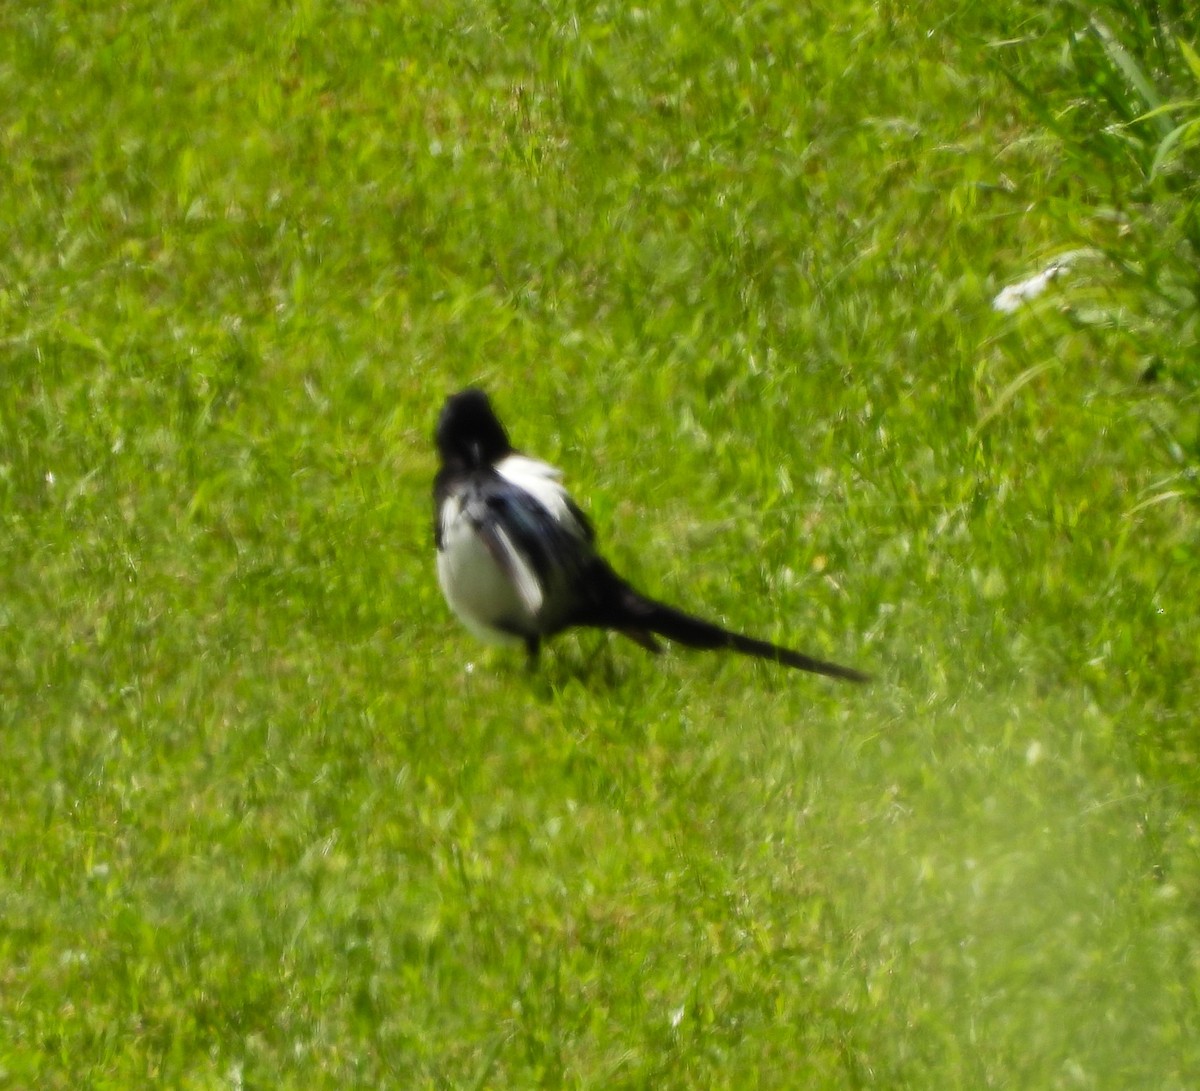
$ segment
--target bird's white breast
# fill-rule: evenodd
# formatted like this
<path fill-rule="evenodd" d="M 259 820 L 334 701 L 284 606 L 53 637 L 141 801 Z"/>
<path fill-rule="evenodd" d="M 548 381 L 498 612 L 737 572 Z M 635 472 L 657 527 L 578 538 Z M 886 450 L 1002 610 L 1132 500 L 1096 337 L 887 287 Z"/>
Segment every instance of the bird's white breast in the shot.
<path fill-rule="evenodd" d="M 521 641 L 520 633 L 537 633 L 536 620 L 530 606 L 479 535 L 460 498 L 451 497 L 443 505 L 441 513 L 442 548 L 437 555 L 437 571 L 440 586 L 450 607 L 468 629 L 481 640 L 494 643 L 515 644 Z"/>

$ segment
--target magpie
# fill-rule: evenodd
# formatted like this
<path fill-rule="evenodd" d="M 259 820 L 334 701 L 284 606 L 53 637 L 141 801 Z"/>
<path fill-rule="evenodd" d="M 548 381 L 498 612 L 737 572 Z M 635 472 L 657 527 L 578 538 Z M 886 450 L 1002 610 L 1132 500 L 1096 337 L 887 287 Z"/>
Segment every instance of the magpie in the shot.
<path fill-rule="evenodd" d="M 657 636 L 697 649 L 728 649 L 795 668 L 856 682 L 869 680 L 862 672 L 738 633 L 646 597 L 621 578 L 597 552 L 593 527 L 562 484 L 559 469 L 516 451 L 484 391 L 470 387 L 447 398 L 436 425 L 435 440 L 441 463 L 434 482 L 434 530 L 439 584 L 450 608 L 474 635 L 491 643 L 524 644 L 534 666 L 543 640 L 573 626 L 616 630 L 655 654 L 661 650 Z"/>

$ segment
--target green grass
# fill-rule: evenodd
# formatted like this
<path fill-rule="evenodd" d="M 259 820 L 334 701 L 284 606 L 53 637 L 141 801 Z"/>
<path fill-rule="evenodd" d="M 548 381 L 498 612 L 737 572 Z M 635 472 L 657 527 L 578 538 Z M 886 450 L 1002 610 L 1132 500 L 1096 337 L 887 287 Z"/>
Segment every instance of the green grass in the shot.
<path fill-rule="evenodd" d="M 434 6 L 298 3 L 82 5 L 63 1 L 0 8 L 0 1087 L 1191 1088 L 1200 1080 L 1200 561 L 1195 139 L 1197 85 L 1175 23 L 1155 24 L 1140 6 L 843 4 L 827 11 L 772 4 Z M 517 654 L 480 648 L 451 619 L 434 582 L 431 530 L 432 425 L 444 395 L 469 381 L 487 386 L 519 445 L 564 467 L 616 566 L 648 591 L 877 674 L 865 690 L 677 648 L 658 658 L 590 633 L 557 640 L 532 679 Z M 996 292 L 1078 248 L 1092 254 L 1013 316 L 992 310 Z"/>

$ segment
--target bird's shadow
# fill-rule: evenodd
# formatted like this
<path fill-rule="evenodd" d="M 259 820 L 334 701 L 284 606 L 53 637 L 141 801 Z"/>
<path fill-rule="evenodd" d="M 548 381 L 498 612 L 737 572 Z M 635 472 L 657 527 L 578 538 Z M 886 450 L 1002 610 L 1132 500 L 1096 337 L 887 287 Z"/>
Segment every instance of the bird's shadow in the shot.
<path fill-rule="evenodd" d="M 549 649 L 543 648 L 537 659 L 510 660 L 513 675 L 524 674 L 534 692 L 544 699 L 552 699 L 571 686 L 579 685 L 593 690 L 602 689 L 616 693 L 647 686 L 650 676 L 661 676 L 675 656 L 666 653 L 650 654 L 615 633 L 605 633 L 574 635 L 554 642 Z M 733 657 L 724 664 L 724 668 L 755 672 L 755 687 L 762 691 L 782 690 L 795 683 L 792 671 L 773 669 L 774 665 Z M 722 668 L 713 664 L 699 669 L 714 672 Z"/>
<path fill-rule="evenodd" d="M 636 683 L 641 674 L 636 661 L 626 654 L 625 643 L 606 633 L 557 641 L 548 652 L 544 648 L 536 659 L 527 660 L 522 666 L 535 692 L 547 700 L 571 685 L 583 685 L 593 689 L 602 688 L 613 691 L 623 690 Z"/>

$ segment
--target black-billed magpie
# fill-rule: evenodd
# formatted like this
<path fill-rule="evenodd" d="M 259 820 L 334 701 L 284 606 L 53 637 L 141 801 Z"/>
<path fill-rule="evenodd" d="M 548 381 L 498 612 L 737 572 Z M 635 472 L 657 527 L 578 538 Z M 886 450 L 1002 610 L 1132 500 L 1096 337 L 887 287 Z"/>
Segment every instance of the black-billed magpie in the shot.
<path fill-rule="evenodd" d="M 698 649 L 729 649 L 799 669 L 857 682 L 869 680 L 864 673 L 731 631 L 641 595 L 615 572 L 596 552 L 593 527 L 562 485 L 560 470 L 514 450 L 484 391 L 468 388 L 446 399 L 434 435 L 442 464 L 434 480 L 434 526 L 439 584 L 451 609 L 476 636 L 493 643 L 525 643 L 532 664 L 544 639 L 576 625 L 617 630 L 653 652 L 661 651 L 656 635 Z"/>

